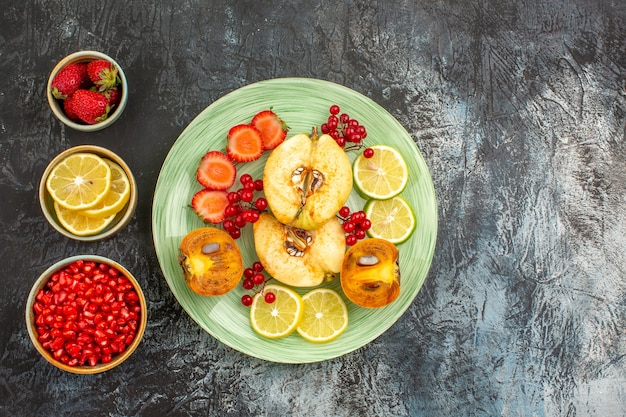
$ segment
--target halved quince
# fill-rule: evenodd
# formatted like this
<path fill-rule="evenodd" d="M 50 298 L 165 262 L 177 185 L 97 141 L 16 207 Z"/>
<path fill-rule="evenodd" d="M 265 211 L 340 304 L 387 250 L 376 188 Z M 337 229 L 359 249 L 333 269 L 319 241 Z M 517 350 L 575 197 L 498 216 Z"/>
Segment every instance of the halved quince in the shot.
<path fill-rule="evenodd" d="M 263 213 L 253 227 L 255 246 L 258 258 L 263 265 L 268 274 L 284 284 L 299 287 L 310 287 L 319 285 L 327 278 L 331 278 L 335 274 L 340 272 L 345 251 L 345 235 L 342 227 L 338 220 L 334 217 L 316 230 L 304 230 L 282 224 L 270 214 Z"/>
<path fill-rule="evenodd" d="M 229 234 L 220 229 L 209 227 L 194 229 L 181 240 L 179 262 L 183 270 L 184 277 L 187 284 L 193 291 L 201 295 L 208 296 L 223 295 L 235 288 L 242 277 L 244 268 L 242 256 L 239 247 Z"/>
<path fill-rule="evenodd" d="M 395 245 L 384 239 L 376 238 L 370 238 L 358 242 L 348 250 L 343 261 L 340 279 L 343 291 L 350 300 L 361 307 L 372 308 L 377 308 L 385 306 L 396 300 L 400 293 L 400 273 L 398 257 L 399 253 Z"/>
<path fill-rule="evenodd" d="M 351 164 L 345 152 L 332 137 L 326 134 L 318 136 L 315 127 L 311 135 L 304 133 L 295 135 L 282 143 L 271 152 L 265 165 L 263 177 L 265 197 L 272 212 L 279 222 L 302 229 L 311 230 L 319 228 L 335 215 L 348 199 L 353 185 Z"/>

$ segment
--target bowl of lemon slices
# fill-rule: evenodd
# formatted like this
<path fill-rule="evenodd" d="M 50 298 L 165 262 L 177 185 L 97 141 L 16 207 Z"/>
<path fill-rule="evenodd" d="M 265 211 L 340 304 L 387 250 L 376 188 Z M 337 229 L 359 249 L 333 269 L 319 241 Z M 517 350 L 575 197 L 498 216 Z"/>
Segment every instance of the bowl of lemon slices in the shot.
<path fill-rule="evenodd" d="M 42 212 L 51 226 L 64 236 L 80 241 L 94 241 L 111 237 L 127 225 L 134 214 L 138 199 L 135 179 L 128 165 L 116 154 L 108 149 L 92 145 L 79 145 L 63 151 L 50 162 L 44 171 L 39 186 L 39 199 Z"/>

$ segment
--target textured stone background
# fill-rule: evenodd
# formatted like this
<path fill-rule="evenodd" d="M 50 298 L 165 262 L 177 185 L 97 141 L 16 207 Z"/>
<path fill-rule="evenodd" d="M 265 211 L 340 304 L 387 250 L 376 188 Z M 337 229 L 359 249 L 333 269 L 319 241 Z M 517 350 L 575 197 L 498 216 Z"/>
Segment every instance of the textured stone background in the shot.
<path fill-rule="evenodd" d="M 129 416 L 485 416 L 626 416 L 626 137 L 626 2 L 583 0 L 262 1 L 82 1 L 2 0 L 0 23 L 0 256 L 0 416 Z M 367 95 L 391 112 L 410 132 L 429 164 L 438 195 L 440 229 L 436 254 L 425 286 L 404 316 L 386 333 L 364 348 L 337 359 L 309 365 L 282 365 L 255 360 L 222 345 L 196 326 L 176 302 L 159 270 L 151 240 L 151 196 L 161 164 L 172 143 L 195 115 L 220 96 L 251 82 L 283 76 L 313 77 L 337 82 Z M 95 377 L 64 374 L 43 361 L 29 342 L 23 319 L 25 300 L 34 278 L 53 262 L 78 253 L 103 253 L 122 262 L 139 277 L 149 302 L 149 326 L 140 348 L 122 367 Z M 104 242 L 85 244 L 64 239 L 47 225 L 37 206 L 37 185 L 46 163 L 62 150 L 85 142 L 105 146 L 122 155 L 135 172 L 141 195 L 136 217 L 122 233 Z M 84 134 L 63 127 L 48 110 L 44 92 L 49 71 L 62 56 L 80 49 L 95 49 L 110 54 L 123 66 L 131 84 L 129 105 L 121 119 L 103 132 Z"/>

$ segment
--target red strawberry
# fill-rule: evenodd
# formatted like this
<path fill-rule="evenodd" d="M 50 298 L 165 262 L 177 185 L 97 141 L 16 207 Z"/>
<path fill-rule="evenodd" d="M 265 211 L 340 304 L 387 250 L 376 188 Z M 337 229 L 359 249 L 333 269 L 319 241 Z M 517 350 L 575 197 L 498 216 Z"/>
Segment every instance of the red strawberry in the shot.
<path fill-rule="evenodd" d="M 196 176 L 199 183 L 206 188 L 216 190 L 226 190 L 234 184 L 236 177 L 236 168 L 232 161 L 224 153 L 217 151 L 208 151 L 202 158 L 197 169 Z"/>
<path fill-rule="evenodd" d="M 233 127 L 229 130 L 227 137 L 227 146 L 226 148 L 228 156 L 234 161 L 239 162 L 247 162 L 255 160 L 259 158 L 264 150 L 261 134 L 254 126 L 247 124 L 241 124 Z"/>
<path fill-rule="evenodd" d="M 79 89 L 72 95 L 74 113 L 83 121 L 88 124 L 94 124 L 102 121 L 106 119 L 110 110 L 110 107 L 107 99 L 101 93 L 87 90 Z"/>
<path fill-rule="evenodd" d="M 80 88 L 86 88 L 91 83 L 87 71 L 87 63 L 73 63 L 65 66 L 56 74 L 51 84 L 51 94 L 57 99 L 65 99 L 73 94 L 77 90 Z"/>
<path fill-rule="evenodd" d="M 87 72 L 90 79 L 95 84 L 99 91 L 103 91 L 116 86 L 121 83 L 118 73 L 118 71 L 114 64 L 106 60 L 95 60 L 88 63 L 87 68 Z"/>
<path fill-rule="evenodd" d="M 115 87 L 108 89 L 101 93 L 108 99 L 106 100 L 108 100 L 111 107 L 112 108 L 117 105 L 118 105 L 121 99 L 121 87 Z"/>
<path fill-rule="evenodd" d="M 289 129 L 285 122 L 281 119 L 271 110 L 266 110 L 259 113 L 253 117 L 251 124 L 260 131 L 265 151 L 266 150 L 272 150 L 285 140 L 285 138 Z"/>
<path fill-rule="evenodd" d="M 75 104 L 74 95 L 67 97 L 63 102 L 63 107 L 65 115 L 71 120 L 75 122 L 80 122 L 81 120 L 77 113 L 75 108 Z"/>
<path fill-rule="evenodd" d="M 229 203 L 226 191 L 204 189 L 197 192 L 193 197 L 191 203 L 192 208 L 203 221 L 215 224 L 221 223 L 225 218 L 225 209 Z"/>

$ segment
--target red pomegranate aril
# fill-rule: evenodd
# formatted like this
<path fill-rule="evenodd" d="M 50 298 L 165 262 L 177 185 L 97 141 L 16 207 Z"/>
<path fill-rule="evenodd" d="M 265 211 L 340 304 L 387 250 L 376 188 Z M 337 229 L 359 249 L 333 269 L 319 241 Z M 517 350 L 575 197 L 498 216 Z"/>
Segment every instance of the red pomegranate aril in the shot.
<path fill-rule="evenodd" d="M 36 294 L 33 309 L 39 342 L 56 359 L 71 366 L 86 365 L 94 366 L 98 363 L 109 363 L 115 355 L 124 351 L 133 341 L 139 326 L 138 321 L 141 314 L 140 299 L 129 279 L 112 266 L 102 263 L 76 261 L 52 275 L 50 281 Z"/>

